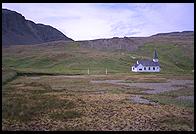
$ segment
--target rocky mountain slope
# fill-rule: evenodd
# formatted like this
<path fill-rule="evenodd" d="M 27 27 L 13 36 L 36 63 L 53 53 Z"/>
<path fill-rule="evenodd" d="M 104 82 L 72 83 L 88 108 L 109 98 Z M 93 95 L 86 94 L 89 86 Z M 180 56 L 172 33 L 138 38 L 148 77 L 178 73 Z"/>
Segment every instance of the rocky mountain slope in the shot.
<path fill-rule="evenodd" d="M 161 44 L 166 44 L 170 43 L 178 45 L 190 45 L 194 43 L 194 32 L 192 31 L 183 31 L 181 32 L 162 33 L 161 33 L 148 37 L 128 37 L 120 38 L 116 37 L 108 39 L 99 39 L 93 40 L 77 41 L 81 46 L 89 48 L 95 48 L 101 50 L 120 50 L 133 51 L 137 49 L 137 48 L 146 44 L 152 43 Z"/>
<path fill-rule="evenodd" d="M 171 32 L 169 33 L 158 33 L 158 34 L 147 37 L 125 37 L 123 38 L 115 37 L 107 39 L 84 40 L 82 41 L 74 41 L 71 39 L 67 37 L 62 33 L 56 29 L 50 26 L 41 24 L 36 24 L 30 20 L 26 20 L 25 17 L 18 13 L 14 11 L 11 11 L 6 9 L 2 9 L 2 44 L 3 46 L 12 45 L 25 45 L 45 43 L 48 44 L 59 44 L 55 42 L 62 41 L 68 45 L 70 41 L 79 45 L 80 47 L 85 48 L 91 48 L 99 50 L 118 51 L 134 51 L 143 46 L 147 44 L 166 44 L 164 45 L 171 44 L 176 45 L 182 47 L 187 49 L 185 50 L 191 51 L 192 47 L 194 43 L 194 31 Z M 67 43 L 64 42 L 65 40 Z"/>
<path fill-rule="evenodd" d="M 26 20 L 25 17 L 18 13 L 17 12 L 6 9 L 2 9 L 2 45 L 25 45 L 43 43 L 53 41 L 63 40 L 67 41 L 71 41 L 73 40 L 69 38 L 64 35 L 63 33 L 56 29 L 48 25 L 38 24 L 35 23 L 29 20 Z"/>

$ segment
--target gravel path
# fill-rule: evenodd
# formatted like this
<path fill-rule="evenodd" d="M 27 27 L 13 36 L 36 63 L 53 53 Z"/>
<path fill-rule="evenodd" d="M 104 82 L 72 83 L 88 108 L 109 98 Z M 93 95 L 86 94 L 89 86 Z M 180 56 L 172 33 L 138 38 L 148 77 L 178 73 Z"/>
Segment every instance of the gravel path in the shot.
<path fill-rule="evenodd" d="M 149 90 L 142 91 L 143 93 L 152 94 L 156 94 L 168 91 L 177 90 L 181 88 L 182 88 L 183 85 L 188 84 L 189 84 L 190 87 L 193 87 L 194 81 L 192 80 L 171 80 L 166 83 L 123 83 L 126 81 L 122 80 L 105 80 L 101 81 L 90 81 L 93 83 L 106 83 L 120 85 L 124 85 L 132 87 L 140 88 L 151 89 Z M 142 98 L 141 99 L 142 95 L 133 95 L 132 97 L 131 95 L 131 100 L 135 102 L 135 103 L 146 104 L 150 104 L 155 105 L 159 103 L 152 102 L 147 99 Z M 194 101 L 194 96 L 180 96 L 180 97 L 176 99 L 186 99 Z"/>
<path fill-rule="evenodd" d="M 149 90 L 142 91 L 143 93 L 152 94 L 157 94 L 168 91 L 177 90 L 181 88 L 182 88 L 183 85 L 187 85 L 191 87 L 193 87 L 194 81 L 192 80 L 169 80 L 168 82 L 164 83 L 126 83 L 125 80 L 93 80 L 95 81 L 91 81 L 91 83 L 98 83 L 96 84 L 102 83 L 106 83 L 118 85 L 123 85 L 131 87 L 142 88 L 147 89 Z M 131 100 L 137 103 L 144 104 L 150 104 L 155 105 L 159 103 L 152 102 L 146 99 L 140 97 L 143 97 L 140 95 L 132 95 L 131 98 Z M 58 76 L 41 76 L 41 77 L 37 76 L 31 77 L 33 79 L 39 79 L 42 77 L 54 77 L 69 78 L 87 78 L 87 76 L 77 75 L 70 76 L 68 75 L 60 75 Z M 181 96 L 176 98 L 176 99 L 181 100 L 190 100 L 194 102 L 194 96 Z M 97 91 L 98 94 L 100 94 L 100 91 Z"/>
<path fill-rule="evenodd" d="M 168 91 L 177 90 L 183 87 L 180 86 L 187 84 L 194 84 L 194 81 L 192 80 L 171 80 L 166 83 L 123 83 L 126 81 L 122 80 L 105 80 L 103 81 L 90 81 L 93 83 L 107 83 L 119 85 L 124 85 L 132 87 L 140 88 L 151 89 L 149 90 L 143 91 L 143 93 L 154 94 L 156 94 Z M 193 85 L 188 85 L 191 86 Z"/>

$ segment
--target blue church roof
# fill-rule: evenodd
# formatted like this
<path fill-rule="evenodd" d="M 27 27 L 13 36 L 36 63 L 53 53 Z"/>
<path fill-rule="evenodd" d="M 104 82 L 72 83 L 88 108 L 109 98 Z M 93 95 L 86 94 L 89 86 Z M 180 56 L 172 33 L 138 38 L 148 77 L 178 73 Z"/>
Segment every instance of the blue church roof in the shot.
<path fill-rule="evenodd" d="M 140 64 L 144 66 L 159 66 L 159 62 L 154 62 L 153 60 L 149 60 L 145 59 L 146 60 L 139 60 L 137 65 L 137 63 L 132 66 L 136 67 Z"/>

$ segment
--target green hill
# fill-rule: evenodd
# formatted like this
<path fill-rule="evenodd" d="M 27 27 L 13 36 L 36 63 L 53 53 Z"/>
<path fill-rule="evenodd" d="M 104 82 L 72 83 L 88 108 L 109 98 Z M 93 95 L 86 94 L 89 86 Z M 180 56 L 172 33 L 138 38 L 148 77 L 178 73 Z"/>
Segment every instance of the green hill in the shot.
<path fill-rule="evenodd" d="M 157 50 L 159 59 L 161 67 L 161 74 L 192 74 L 192 70 L 194 69 L 194 51 L 193 53 L 194 44 L 188 45 L 183 45 L 168 43 L 146 43 L 142 46 L 141 46 L 136 50 L 131 52 L 122 50 L 100 50 L 93 48 L 88 48 L 82 47 L 79 43 L 75 42 L 58 42 L 52 42 L 47 44 L 33 45 L 26 46 L 22 45 L 14 46 L 3 48 L 2 63 L 2 67 L 12 69 L 18 71 L 33 73 L 46 73 L 57 74 L 55 73 L 64 74 L 87 74 L 88 67 L 91 74 L 104 74 L 107 67 L 109 74 L 117 73 L 130 73 L 130 66 L 134 64 L 138 59 L 145 58 L 152 59 L 153 55 L 154 48 L 158 49 Z"/>

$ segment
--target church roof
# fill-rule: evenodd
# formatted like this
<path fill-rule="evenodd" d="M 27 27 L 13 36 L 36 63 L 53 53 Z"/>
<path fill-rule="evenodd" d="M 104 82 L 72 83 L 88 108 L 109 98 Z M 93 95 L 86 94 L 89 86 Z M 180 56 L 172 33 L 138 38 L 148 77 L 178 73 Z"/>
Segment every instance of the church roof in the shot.
<path fill-rule="evenodd" d="M 136 67 L 140 64 L 144 66 L 159 66 L 159 62 L 153 62 L 155 61 L 144 59 L 146 60 L 142 60 L 138 61 L 138 65 L 137 63 L 133 65 L 135 66 L 133 67 Z"/>

